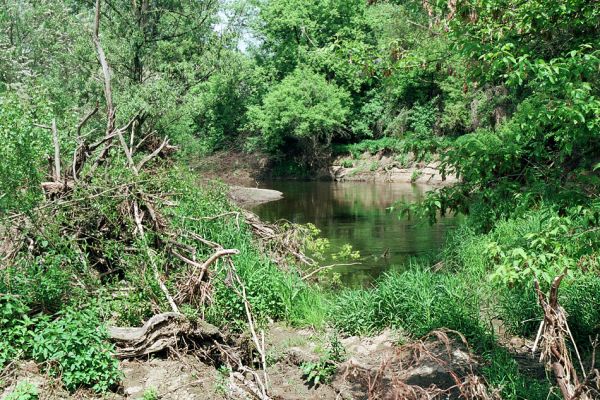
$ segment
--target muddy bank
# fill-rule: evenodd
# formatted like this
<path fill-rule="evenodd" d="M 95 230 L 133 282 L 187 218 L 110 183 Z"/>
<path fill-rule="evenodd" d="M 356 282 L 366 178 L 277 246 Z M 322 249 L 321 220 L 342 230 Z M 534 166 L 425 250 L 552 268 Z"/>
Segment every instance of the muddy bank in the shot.
<path fill-rule="evenodd" d="M 383 182 L 410 183 L 416 183 L 437 186 L 445 186 L 455 184 L 458 180 L 455 174 L 449 174 L 443 176 L 440 170 L 440 162 L 434 154 L 423 160 L 417 160 L 414 154 L 410 152 L 401 154 L 391 153 L 387 151 L 381 151 L 374 154 L 366 152 L 359 156 L 345 155 L 340 155 L 332 159 L 329 166 L 315 171 L 303 179 L 319 180 Z M 279 176 L 273 175 L 272 166 L 265 155 L 227 151 L 217 153 L 193 162 L 190 166 L 197 171 L 203 181 L 218 179 L 232 186 L 237 201 L 243 204 L 255 204 L 276 199 L 272 194 L 262 193 L 258 191 L 235 190 L 236 187 L 253 188 L 257 186 L 262 179 L 299 179 L 294 176 Z"/>
<path fill-rule="evenodd" d="M 479 383 L 480 390 L 488 391 L 476 374 L 481 362 L 470 352 L 460 338 L 450 333 L 440 332 L 420 341 L 404 345 L 397 345 L 403 338 L 396 332 L 387 330 L 376 336 L 370 337 L 353 336 L 340 339 L 344 360 L 337 365 L 337 369 L 327 381 L 317 385 L 309 384 L 301 368 L 303 364 L 322 360 L 333 337 L 331 330 L 295 329 L 279 324 L 270 324 L 265 337 L 268 365 L 269 399 L 292 400 L 395 398 L 408 398 L 404 394 L 415 392 L 432 394 L 431 398 L 460 398 L 459 386 L 470 379 Z M 13 390 L 16 381 L 27 381 L 38 387 L 40 400 L 53 399 L 113 399 L 117 400 L 151 398 L 162 399 L 242 399 L 229 390 L 229 369 L 225 365 L 219 369 L 202 361 L 202 355 L 180 349 L 171 353 L 169 357 L 157 356 L 144 360 L 125 360 L 120 363 L 123 374 L 122 386 L 115 392 L 100 395 L 84 389 L 71 394 L 62 389 L 58 381 L 51 378 L 34 363 L 30 361 L 17 362 L 11 372 L 12 384 L 0 391 L 2 398 Z"/>
<path fill-rule="evenodd" d="M 328 170 L 329 177 L 336 181 L 365 181 L 427 184 L 435 186 L 449 186 L 459 181 L 455 174 L 442 175 L 440 168 L 440 162 L 436 156 L 431 156 L 428 160 L 418 161 L 413 153 L 397 154 L 381 151 L 375 154 L 366 152 L 356 158 L 349 155 L 341 156 L 334 159 Z"/>

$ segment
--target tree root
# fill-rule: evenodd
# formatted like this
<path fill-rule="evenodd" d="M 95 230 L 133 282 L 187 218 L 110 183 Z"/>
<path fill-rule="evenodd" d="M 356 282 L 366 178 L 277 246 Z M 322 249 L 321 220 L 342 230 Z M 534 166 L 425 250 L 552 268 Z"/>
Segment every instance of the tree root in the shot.
<path fill-rule="evenodd" d="M 195 342 L 209 342 L 216 339 L 222 340 L 221 332 L 214 326 L 202 320 L 192 324 L 183 314 L 168 312 L 155 315 L 151 318 L 141 327 L 108 327 L 109 338 L 116 343 L 117 350 L 116 355 L 120 358 L 134 358 L 160 352 L 175 347 L 183 340 Z"/>

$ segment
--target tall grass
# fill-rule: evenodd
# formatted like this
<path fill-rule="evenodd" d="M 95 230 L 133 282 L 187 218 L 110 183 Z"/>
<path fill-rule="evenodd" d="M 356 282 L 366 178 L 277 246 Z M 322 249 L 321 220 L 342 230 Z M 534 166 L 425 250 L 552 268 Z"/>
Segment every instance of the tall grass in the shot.
<path fill-rule="evenodd" d="M 423 336 L 432 330 L 444 327 L 457 330 L 471 337 L 479 336 L 485 331 L 479 319 L 479 299 L 468 292 L 464 283 L 459 276 L 434 272 L 420 266 L 403 272 L 392 272 L 381 278 L 373 289 L 347 291 L 334 299 L 330 316 L 332 323 L 340 330 L 350 334 L 371 334 L 388 327 L 400 330 L 413 337 Z"/>

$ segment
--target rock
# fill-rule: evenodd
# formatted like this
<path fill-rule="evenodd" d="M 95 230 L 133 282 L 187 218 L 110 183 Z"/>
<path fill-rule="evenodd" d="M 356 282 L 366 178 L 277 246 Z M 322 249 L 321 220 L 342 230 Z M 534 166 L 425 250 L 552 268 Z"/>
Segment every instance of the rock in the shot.
<path fill-rule="evenodd" d="M 230 197 L 239 204 L 244 205 L 254 205 L 278 200 L 283 198 L 283 193 L 275 190 L 237 186 L 232 186 L 229 193 Z"/>
<path fill-rule="evenodd" d="M 415 183 L 426 184 L 430 182 L 432 177 L 432 175 L 431 174 L 421 173 L 416 180 Z"/>

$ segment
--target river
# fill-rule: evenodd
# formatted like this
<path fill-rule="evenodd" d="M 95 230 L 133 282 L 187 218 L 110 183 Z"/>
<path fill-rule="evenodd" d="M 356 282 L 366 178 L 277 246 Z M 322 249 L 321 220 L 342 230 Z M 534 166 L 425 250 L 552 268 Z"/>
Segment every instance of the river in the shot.
<path fill-rule="evenodd" d="M 313 223 L 330 242 L 332 251 L 338 251 L 346 242 L 361 253 L 360 265 L 335 267 L 334 271 L 340 274 L 342 282 L 345 286 L 354 287 L 369 285 L 380 274 L 393 268 L 402 268 L 411 257 L 434 253 L 439 250 L 445 241 L 447 232 L 458 224 L 458 217 L 443 217 L 434 226 L 422 221 L 398 217 L 398 213 L 391 212 L 387 209 L 398 201 L 418 202 L 431 187 L 416 184 L 402 183 L 291 181 L 274 181 L 263 183 L 262 187 L 281 191 L 284 195 L 283 199 L 259 205 L 252 209 L 264 220 L 273 222 L 282 219 L 297 223 Z"/>

